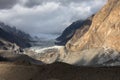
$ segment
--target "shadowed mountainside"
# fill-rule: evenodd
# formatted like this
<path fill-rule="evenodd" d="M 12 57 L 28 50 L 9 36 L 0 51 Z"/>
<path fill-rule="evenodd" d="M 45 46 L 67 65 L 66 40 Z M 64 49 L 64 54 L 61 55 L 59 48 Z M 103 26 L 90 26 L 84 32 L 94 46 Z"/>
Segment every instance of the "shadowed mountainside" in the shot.
<path fill-rule="evenodd" d="M 5 23 L 0 22 L 0 39 L 13 43 L 15 43 L 19 46 L 23 48 L 28 47 L 30 47 L 31 46 L 29 42 L 31 38 L 29 34 L 26 34 L 26 33 L 16 29 L 15 27 L 13 28 L 9 26 L 4 24 Z"/>
<path fill-rule="evenodd" d="M 58 45 L 65 45 L 71 38 L 77 36 L 75 37 L 79 38 L 85 34 L 88 30 L 92 22 L 92 19 L 94 15 L 85 20 L 79 20 L 75 22 L 74 22 L 63 31 L 62 35 L 57 38 L 55 44 Z M 73 35 L 76 34 L 75 36 Z"/>

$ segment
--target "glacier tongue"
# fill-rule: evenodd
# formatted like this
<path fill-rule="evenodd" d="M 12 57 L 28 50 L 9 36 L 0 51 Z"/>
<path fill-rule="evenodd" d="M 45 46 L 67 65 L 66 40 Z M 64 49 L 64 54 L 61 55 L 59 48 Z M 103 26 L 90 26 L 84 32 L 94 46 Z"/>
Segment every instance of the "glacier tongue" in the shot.
<path fill-rule="evenodd" d="M 57 61 L 62 62 L 63 62 L 74 65 L 81 66 L 89 66 L 87 65 L 94 66 L 115 66 L 120 65 L 120 53 L 111 49 L 98 48 L 94 49 L 90 49 L 86 50 L 88 49 L 78 52 L 70 52 L 66 51 L 65 47 L 63 46 L 52 46 L 54 47 L 42 48 L 42 49 L 38 47 L 38 48 L 33 49 L 36 53 L 35 55 L 37 59 L 47 64 L 53 63 Z"/>

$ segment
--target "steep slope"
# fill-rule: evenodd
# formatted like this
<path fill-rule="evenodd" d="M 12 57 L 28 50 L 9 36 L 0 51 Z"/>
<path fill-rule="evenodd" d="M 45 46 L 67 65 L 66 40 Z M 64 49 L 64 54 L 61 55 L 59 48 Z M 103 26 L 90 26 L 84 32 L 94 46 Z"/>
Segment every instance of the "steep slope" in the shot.
<path fill-rule="evenodd" d="M 73 22 L 71 25 L 67 27 L 63 32 L 62 35 L 60 36 L 56 39 L 56 43 L 55 44 L 57 44 L 57 45 L 65 45 L 72 37 L 75 37 L 74 41 L 75 41 L 75 39 L 77 39 L 79 38 L 82 36 L 87 32 L 92 22 L 92 18 L 93 18 L 93 16 L 88 18 L 88 19 L 85 20 L 78 20 L 79 21 Z M 75 36 L 74 34 L 76 34 Z M 74 36 L 73 36 L 74 35 Z"/>
<path fill-rule="evenodd" d="M 91 24 L 90 28 L 86 34 L 80 38 L 79 38 L 76 40 L 73 36 L 71 40 L 67 42 L 66 47 L 67 50 L 70 51 L 78 51 L 87 49 L 98 48 L 105 48 L 105 49 L 107 48 L 115 50 L 120 51 L 120 0 L 109 0 L 106 6 L 101 9 L 94 17 L 92 21 L 92 26 Z M 76 34 L 74 34 L 74 36 L 78 35 Z M 75 41 L 73 41 L 74 39 Z"/>
<path fill-rule="evenodd" d="M 60 35 L 57 39 L 56 37 L 56 41 L 55 44 L 58 45 L 64 45 L 68 42 L 67 41 L 71 39 L 75 32 L 80 26 L 81 24 L 82 26 L 83 22 L 82 20 L 77 20 L 79 21 L 74 22 L 63 31 L 62 35 Z"/>

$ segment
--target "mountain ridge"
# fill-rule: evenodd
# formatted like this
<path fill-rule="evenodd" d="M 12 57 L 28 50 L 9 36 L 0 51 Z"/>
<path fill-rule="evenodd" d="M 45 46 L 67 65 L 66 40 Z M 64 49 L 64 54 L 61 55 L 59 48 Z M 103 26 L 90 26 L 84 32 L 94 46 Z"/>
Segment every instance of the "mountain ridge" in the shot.
<path fill-rule="evenodd" d="M 80 38 L 75 42 L 72 42 L 70 39 L 66 45 L 66 49 L 69 51 L 78 51 L 86 49 L 95 48 L 104 47 L 102 48 L 106 47 L 104 48 L 110 48 L 115 50 L 120 51 L 120 45 L 119 47 L 120 43 L 120 24 L 119 20 L 120 22 L 119 16 L 120 18 L 120 1 L 118 0 L 109 0 L 107 4 L 95 15 L 93 19 L 92 24 L 90 27 L 90 28 L 87 33 L 86 33 Z M 76 35 L 75 33 L 74 35 Z M 74 39 L 73 37 L 72 39 Z"/>
<path fill-rule="evenodd" d="M 28 34 L 15 28 L 16 27 L 12 27 L 3 23 L 4 22 L 0 22 L 0 37 L 1 39 L 9 42 L 14 43 L 23 48 L 28 47 L 29 47 L 32 45 L 29 43 L 31 39 L 31 36 Z"/>
<path fill-rule="evenodd" d="M 94 15 L 91 15 L 93 16 L 86 18 L 88 19 L 82 20 L 78 20 L 74 22 L 65 29 L 61 35 L 57 38 L 56 37 L 56 41 L 55 44 L 58 45 L 66 45 L 69 40 L 73 37 L 79 37 L 79 38 L 85 34 L 88 30 L 92 22 L 92 19 Z M 76 35 L 73 34 L 78 34 Z"/>

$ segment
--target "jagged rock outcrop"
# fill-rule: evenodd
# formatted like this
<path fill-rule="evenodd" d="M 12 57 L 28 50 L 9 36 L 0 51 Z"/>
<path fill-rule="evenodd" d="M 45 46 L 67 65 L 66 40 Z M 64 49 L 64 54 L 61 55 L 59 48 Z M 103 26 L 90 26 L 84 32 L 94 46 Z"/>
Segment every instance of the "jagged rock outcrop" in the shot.
<path fill-rule="evenodd" d="M 14 43 L 9 42 L 4 40 L 0 38 L 0 50 L 16 50 L 14 51 L 19 50 L 20 50 L 20 47 L 18 46 Z"/>
<path fill-rule="evenodd" d="M 77 38 L 77 39 L 84 35 L 88 30 L 92 22 L 92 18 L 93 18 L 93 16 L 89 17 L 88 19 L 85 20 L 78 20 L 78 21 L 72 23 L 71 25 L 67 27 L 63 32 L 61 36 L 59 36 L 56 40 L 56 42 L 55 43 L 56 45 L 65 45 L 72 37 L 75 37 L 74 41 L 76 41 L 75 39 Z M 74 35 L 75 33 L 76 35 Z M 73 35 L 74 35 L 74 36 Z"/>
<path fill-rule="evenodd" d="M 78 34 L 75 33 L 71 40 L 67 42 L 66 47 L 66 48 L 68 51 L 72 51 L 74 52 L 83 50 L 87 49 L 98 48 L 108 48 L 118 51 L 120 51 L 120 0 L 109 0 L 107 4 L 95 15 L 92 21 L 92 25 L 91 25 L 89 30 L 80 38 L 74 37 Z"/>

